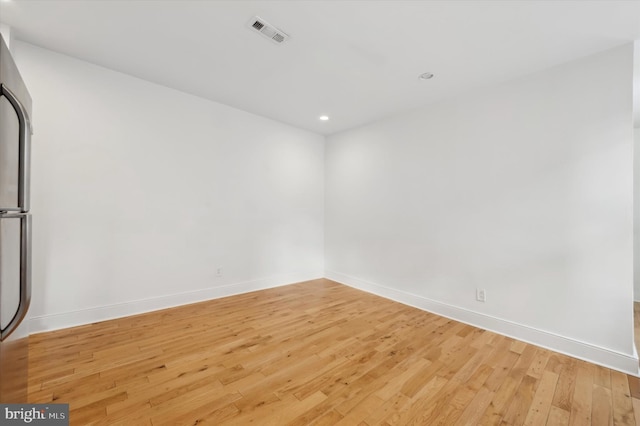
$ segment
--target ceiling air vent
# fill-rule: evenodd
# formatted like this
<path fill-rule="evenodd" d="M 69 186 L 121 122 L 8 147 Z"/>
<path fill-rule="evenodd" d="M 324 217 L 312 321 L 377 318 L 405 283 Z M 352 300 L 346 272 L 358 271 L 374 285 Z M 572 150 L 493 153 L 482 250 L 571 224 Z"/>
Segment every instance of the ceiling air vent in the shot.
<path fill-rule="evenodd" d="M 258 32 L 265 37 L 269 39 L 274 43 L 279 44 L 283 42 L 289 38 L 289 35 L 270 24 L 263 19 L 257 16 L 254 16 L 249 23 L 249 27 Z"/>

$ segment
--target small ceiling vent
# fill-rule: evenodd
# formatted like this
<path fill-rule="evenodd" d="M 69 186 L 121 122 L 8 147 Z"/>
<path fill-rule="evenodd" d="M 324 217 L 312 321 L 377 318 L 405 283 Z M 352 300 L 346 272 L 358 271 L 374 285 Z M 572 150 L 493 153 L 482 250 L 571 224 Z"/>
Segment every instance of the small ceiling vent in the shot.
<path fill-rule="evenodd" d="M 256 16 L 250 20 L 248 26 L 273 42 L 279 44 L 285 41 L 289 38 L 289 35 L 270 24 L 263 19 L 257 16 Z"/>

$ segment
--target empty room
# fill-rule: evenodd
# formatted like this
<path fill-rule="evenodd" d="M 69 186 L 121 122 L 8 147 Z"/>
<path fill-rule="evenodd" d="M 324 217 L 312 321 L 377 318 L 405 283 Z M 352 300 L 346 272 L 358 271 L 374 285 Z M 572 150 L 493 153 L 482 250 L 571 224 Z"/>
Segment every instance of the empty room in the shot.
<path fill-rule="evenodd" d="M 640 425 L 640 197 L 634 196 L 640 186 L 640 1 L 193 0 L 0 0 L 0 425 L 80 425 Z"/>

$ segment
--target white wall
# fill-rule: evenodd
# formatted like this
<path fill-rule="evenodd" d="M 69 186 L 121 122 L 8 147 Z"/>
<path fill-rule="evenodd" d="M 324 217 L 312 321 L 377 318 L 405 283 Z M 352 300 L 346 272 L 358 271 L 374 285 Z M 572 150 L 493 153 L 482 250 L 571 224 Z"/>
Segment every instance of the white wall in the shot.
<path fill-rule="evenodd" d="M 640 196 L 636 196 L 640 191 L 640 40 L 634 41 L 634 77 L 633 100 L 634 128 L 634 300 L 640 302 Z"/>
<path fill-rule="evenodd" d="M 634 301 L 640 302 L 640 193 L 640 127 L 635 127 L 634 130 Z"/>
<path fill-rule="evenodd" d="M 599 363 L 637 373 L 638 360 L 634 353 L 631 305 L 633 288 L 632 48 L 631 44 L 514 81 L 328 137 L 325 155 L 325 259 L 328 277 L 363 289 Z M 475 301 L 476 288 L 487 289 L 487 303 Z"/>
<path fill-rule="evenodd" d="M 26 44 L 14 41 L 15 58 L 34 100 L 34 130 L 32 160 L 32 210 L 34 217 L 34 293 L 32 305 L 32 331 L 51 329 L 319 277 L 323 276 L 323 137 Z M 216 277 L 217 267 L 223 267 L 223 276 Z"/>
<path fill-rule="evenodd" d="M 14 50 L 12 44 L 13 40 L 11 28 L 8 25 L 0 23 L 0 33 L 3 37 L 6 44 L 10 51 Z"/>

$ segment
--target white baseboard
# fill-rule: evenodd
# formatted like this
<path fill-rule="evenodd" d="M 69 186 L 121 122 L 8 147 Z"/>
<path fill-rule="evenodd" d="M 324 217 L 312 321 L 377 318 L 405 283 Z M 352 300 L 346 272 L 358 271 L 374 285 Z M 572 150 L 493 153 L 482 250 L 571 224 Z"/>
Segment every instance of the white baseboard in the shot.
<path fill-rule="evenodd" d="M 407 305 L 510 337 L 576 358 L 636 376 L 640 376 L 638 354 L 629 355 L 531 327 L 451 305 L 399 290 L 373 283 L 333 271 L 325 271 L 325 278 L 329 279 L 354 288 L 386 298 Z"/>
<path fill-rule="evenodd" d="M 322 271 L 315 273 L 299 273 L 283 275 L 262 279 L 243 282 L 218 287 L 214 287 L 193 291 L 103 306 L 63 313 L 32 317 L 29 321 L 30 334 L 55 330 L 144 313 L 168 308 L 260 290 L 321 278 L 323 275 Z"/>

